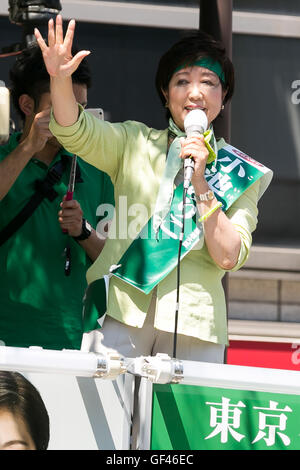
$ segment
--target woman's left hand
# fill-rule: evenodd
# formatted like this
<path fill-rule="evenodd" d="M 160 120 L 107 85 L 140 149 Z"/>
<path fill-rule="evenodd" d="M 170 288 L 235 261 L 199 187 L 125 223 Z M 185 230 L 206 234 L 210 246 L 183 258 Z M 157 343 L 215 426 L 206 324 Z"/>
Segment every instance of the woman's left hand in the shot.
<path fill-rule="evenodd" d="M 194 178 L 204 178 L 204 174 L 206 166 L 209 153 L 206 147 L 203 135 L 193 136 L 185 138 L 181 138 L 181 149 L 180 158 L 187 158 L 192 157 L 195 163 L 194 171 L 192 179 L 192 183 Z"/>

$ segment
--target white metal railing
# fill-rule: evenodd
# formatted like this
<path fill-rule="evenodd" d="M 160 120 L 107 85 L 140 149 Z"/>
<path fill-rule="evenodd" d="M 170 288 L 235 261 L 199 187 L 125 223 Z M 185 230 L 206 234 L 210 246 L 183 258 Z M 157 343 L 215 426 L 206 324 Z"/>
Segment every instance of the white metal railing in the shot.
<path fill-rule="evenodd" d="M 154 383 L 176 383 L 243 390 L 252 390 L 279 393 L 300 394 L 300 371 L 295 371 L 219 364 L 173 359 L 165 354 L 158 354 L 154 356 L 143 356 L 136 358 L 125 358 L 114 355 L 103 356 L 99 354 L 69 350 L 57 351 L 34 347 L 28 348 L 19 348 L 0 346 L 0 370 L 15 370 L 22 372 L 62 374 L 87 377 L 96 377 L 114 380 L 120 375 L 127 372 L 131 374 L 143 377 Z"/>
<path fill-rule="evenodd" d="M 104 356 L 100 354 L 75 350 L 47 350 L 40 347 L 34 346 L 27 348 L 20 348 L 4 346 L 0 346 L 0 370 L 15 370 L 21 372 L 43 373 L 54 374 L 63 374 L 84 377 L 97 377 L 113 379 L 127 371 L 122 357 L 114 355 L 110 355 Z"/>
<path fill-rule="evenodd" d="M 168 358 L 166 354 L 158 354 L 154 357 L 141 357 L 134 360 L 131 365 L 131 372 L 137 375 L 145 377 L 153 383 L 179 383 L 189 385 L 195 385 L 209 387 L 226 388 L 242 390 L 294 394 L 300 395 L 300 371 L 296 371 L 266 368 L 242 366 L 180 360 Z M 130 366 L 127 365 L 127 369 L 130 370 Z"/>

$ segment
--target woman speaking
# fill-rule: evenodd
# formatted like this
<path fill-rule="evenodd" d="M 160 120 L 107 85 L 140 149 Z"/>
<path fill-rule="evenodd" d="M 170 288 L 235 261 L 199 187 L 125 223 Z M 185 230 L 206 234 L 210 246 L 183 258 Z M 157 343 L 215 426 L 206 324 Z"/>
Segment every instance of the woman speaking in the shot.
<path fill-rule="evenodd" d="M 64 38 L 61 17 L 57 15 L 56 22 L 49 20 L 48 46 L 37 29 L 35 35 L 51 78 L 52 112 L 51 131 L 66 149 L 109 174 L 114 185 L 116 209 L 115 223 L 122 221 L 123 230 L 117 230 L 114 223 L 102 253 L 87 272 L 90 291 L 96 299 L 104 282 L 107 288 L 106 314 L 102 327 L 87 314 L 85 321 L 89 330 L 83 341 L 83 349 L 104 353 L 113 350 L 126 357 L 164 353 L 172 355 L 175 307 L 177 296 L 176 265 L 177 261 L 178 229 L 183 221 L 179 209 L 182 205 L 183 181 L 183 160 L 192 158 L 194 166 L 190 184 L 186 189 L 186 208 L 182 258 L 180 264 L 180 301 L 177 325 L 177 357 L 181 359 L 220 363 L 224 362 L 224 350 L 228 342 L 225 296 L 222 285 L 222 278 L 225 272 L 239 269 L 247 260 L 252 240 L 251 235 L 257 224 L 257 202 L 269 183 L 272 175 L 271 171 L 214 135 L 213 124 L 228 100 L 232 97 L 234 86 L 234 73 L 233 66 L 221 45 L 209 36 L 199 32 L 183 38 L 167 51 L 160 60 L 156 76 L 156 87 L 169 119 L 169 127 L 163 130 L 157 130 L 135 121 L 116 123 L 101 121 L 82 109 L 73 96 L 71 75 L 89 51 L 81 51 L 72 58 L 71 51 L 76 21 L 71 20 Z M 205 117 L 206 123 L 201 132 L 185 132 L 186 115 L 196 110 Z"/>

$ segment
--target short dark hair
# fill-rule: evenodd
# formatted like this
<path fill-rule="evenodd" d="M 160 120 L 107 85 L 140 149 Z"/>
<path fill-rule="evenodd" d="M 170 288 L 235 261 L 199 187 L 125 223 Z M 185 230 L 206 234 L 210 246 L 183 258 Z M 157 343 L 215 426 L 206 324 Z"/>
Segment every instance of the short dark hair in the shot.
<path fill-rule="evenodd" d="M 234 70 L 233 65 L 226 53 L 225 49 L 222 44 L 211 36 L 203 32 L 199 31 L 197 32 L 189 33 L 173 45 L 160 59 L 156 75 L 155 83 L 158 94 L 163 105 L 165 105 L 166 100 L 162 90 L 167 91 L 169 83 L 176 69 L 181 66 L 187 65 L 191 65 L 202 58 L 210 58 L 220 63 L 224 74 L 224 83 L 221 81 L 223 89 L 227 91 L 224 102 L 230 100 L 234 91 Z"/>
<path fill-rule="evenodd" d="M 49 439 L 49 417 L 44 403 L 37 389 L 21 374 L 17 372 L 5 371 L 0 371 L 0 410 L 3 409 L 9 410 L 12 414 L 22 418 L 31 436 L 37 450 L 47 450 Z"/>
<path fill-rule="evenodd" d="M 40 48 L 36 43 L 23 51 L 17 58 L 9 73 L 10 83 L 10 89 L 13 105 L 23 120 L 26 118 L 19 106 L 19 97 L 23 94 L 27 94 L 34 100 L 35 108 L 37 108 L 42 94 L 50 91 L 50 78 L 45 66 L 42 54 Z M 86 59 L 84 59 L 72 76 L 73 83 L 86 85 L 89 89 L 91 85 L 91 73 Z M 73 56 L 77 51 L 77 47 L 72 50 Z"/>

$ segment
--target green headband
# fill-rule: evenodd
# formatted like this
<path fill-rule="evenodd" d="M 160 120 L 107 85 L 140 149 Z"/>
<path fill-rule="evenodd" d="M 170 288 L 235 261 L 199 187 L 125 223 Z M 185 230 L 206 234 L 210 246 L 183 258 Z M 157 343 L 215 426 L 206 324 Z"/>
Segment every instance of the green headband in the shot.
<path fill-rule="evenodd" d="M 210 70 L 216 74 L 225 85 L 225 79 L 224 72 L 223 72 L 221 64 L 217 61 L 213 61 L 213 59 L 209 58 L 203 58 L 191 64 L 184 64 L 176 68 L 174 72 L 175 73 L 184 68 L 188 66 L 198 66 L 206 68 Z"/>

